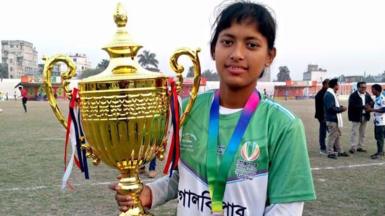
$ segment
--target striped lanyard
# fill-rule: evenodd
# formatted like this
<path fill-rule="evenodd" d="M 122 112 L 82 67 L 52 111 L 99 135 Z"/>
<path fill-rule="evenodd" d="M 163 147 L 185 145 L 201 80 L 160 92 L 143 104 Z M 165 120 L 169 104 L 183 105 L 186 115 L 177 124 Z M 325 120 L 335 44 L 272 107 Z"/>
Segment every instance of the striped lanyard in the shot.
<path fill-rule="evenodd" d="M 217 153 L 219 134 L 219 107 L 220 95 L 218 89 L 215 93 L 214 99 L 211 106 L 209 123 L 207 151 L 207 175 L 210 195 L 212 203 L 212 212 L 215 214 L 223 214 L 223 203 L 222 205 L 226 184 L 227 178 L 229 174 L 231 165 L 233 164 L 234 159 L 242 138 L 252 117 L 258 106 L 260 101 L 260 97 L 257 91 L 253 91 L 241 113 L 240 117 L 221 160 L 220 164 L 217 163 L 218 154 Z"/>

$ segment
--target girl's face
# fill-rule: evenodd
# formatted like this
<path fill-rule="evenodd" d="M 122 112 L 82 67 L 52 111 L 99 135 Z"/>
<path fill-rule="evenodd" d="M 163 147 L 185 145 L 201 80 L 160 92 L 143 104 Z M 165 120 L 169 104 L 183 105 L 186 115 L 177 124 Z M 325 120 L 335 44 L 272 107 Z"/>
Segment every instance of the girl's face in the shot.
<path fill-rule="evenodd" d="M 221 86 L 228 87 L 232 89 L 254 88 L 259 77 L 263 70 L 271 64 L 275 56 L 275 48 L 269 50 L 266 38 L 257 30 L 255 23 L 243 22 L 240 23 L 234 22 L 229 28 L 225 29 L 219 33 L 217 42 L 215 47 L 214 58 L 216 62 L 216 67 L 221 80 Z"/>

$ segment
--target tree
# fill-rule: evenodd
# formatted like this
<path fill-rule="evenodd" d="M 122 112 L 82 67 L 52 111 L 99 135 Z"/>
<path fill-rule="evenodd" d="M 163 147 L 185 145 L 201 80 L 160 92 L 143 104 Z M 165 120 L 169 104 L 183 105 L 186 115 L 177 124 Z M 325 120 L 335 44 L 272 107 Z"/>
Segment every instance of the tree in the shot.
<path fill-rule="evenodd" d="M 277 75 L 277 81 L 282 82 L 289 80 L 291 80 L 290 76 L 290 72 L 287 66 L 280 66 L 279 69 L 279 73 Z"/>
<path fill-rule="evenodd" d="M 381 75 L 381 82 L 385 82 L 385 70 Z"/>
<path fill-rule="evenodd" d="M 364 81 L 368 83 L 372 83 L 376 82 L 375 78 L 371 75 L 369 75 L 365 77 L 364 80 Z"/>
<path fill-rule="evenodd" d="M 9 74 L 8 73 L 8 68 L 7 64 L 0 64 L 0 78 L 8 78 Z"/>
<path fill-rule="evenodd" d="M 158 65 L 159 63 L 157 59 L 156 58 L 156 54 L 151 52 L 147 50 L 145 50 L 140 54 L 138 56 L 139 60 L 138 61 L 139 64 L 146 69 L 152 71 L 159 72 Z"/>
<path fill-rule="evenodd" d="M 87 69 L 81 72 L 81 73 L 79 78 L 82 79 L 98 74 L 104 70 L 99 68 L 95 68 L 93 69 Z"/>
<path fill-rule="evenodd" d="M 204 77 L 209 81 L 218 81 L 219 79 L 219 78 L 218 74 L 209 69 L 208 69 L 204 71 L 203 70 L 202 77 Z"/>
<path fill-rule="evenodd" d="M 190 66 L 188 70 L 188 72 L 186 77 L 194 77 L 194 69 L 193 71 L 194 67 L 192 66 Z"/>
<path fill-rule="evenodd" d="M 81 79 L 85 78 L 98 74 L 107 68 L 110 60 L 104 59 L 102 61 L 98 63 L 97 67 L 92 69 L 87 69 L 81 72 L 80 76 L 78 77 Z"/>
<path fill-rule="evenodd" d="M 97 68 L 102 69 L 103 70 L 107 68 L 109 64 L 109 60 L 105 59 L 103 59 L 99 64 L 98 62 Z"/>

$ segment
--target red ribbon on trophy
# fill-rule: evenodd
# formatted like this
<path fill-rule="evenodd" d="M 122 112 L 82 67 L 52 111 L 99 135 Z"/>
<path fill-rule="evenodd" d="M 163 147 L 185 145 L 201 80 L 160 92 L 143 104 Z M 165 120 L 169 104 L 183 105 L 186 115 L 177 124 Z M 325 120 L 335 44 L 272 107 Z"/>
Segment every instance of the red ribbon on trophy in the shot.
<path fill-rule="evenodd" d="M 169 152 L 167 159 L 166 165 L 165 165 L 163 173 L 166 174 L 170 171 L 170 176 L 172 175 L 172 171 L 177 169 L 178 162 L 180 157 L 180 141 L 179 136 L 180 122 L 179 109 L 180 109 L 177 91 L 175 82 L 173 78 L 169 78 L 168 81 L 170 85 L 171 89 L 169 93 L 170 93 L 170 95 L 171 103 L 170 101 L 171 114 L 173 130 Z"/>
<path fill-rule="evenodd" d="M 64 174 L 62 178 L 62 189 L 64 190 L 67 186 L 73 190 L 73 186 L 68 182 L 74 162 L 78 168 L 85 174 L 85 178 L 89 180 L 88 165 L 87 166 L 86 150 L 81 148 L 81 146 L 85 141 L 80 119 L 80 114 L 78 105 L 77 100 L 78 102 L 78 88 L 73 88 L 72 93 L 69 109 L 69 114 L 67 120 L 67 125 L 65 145 L 64 154 Z M 67 153 L 68 143 L 69 139 L 71 143 L 71 149 L 72 149 L 70 158 L 67 164 Z M 75 152 L 78 152 L 76 157 Z"/>

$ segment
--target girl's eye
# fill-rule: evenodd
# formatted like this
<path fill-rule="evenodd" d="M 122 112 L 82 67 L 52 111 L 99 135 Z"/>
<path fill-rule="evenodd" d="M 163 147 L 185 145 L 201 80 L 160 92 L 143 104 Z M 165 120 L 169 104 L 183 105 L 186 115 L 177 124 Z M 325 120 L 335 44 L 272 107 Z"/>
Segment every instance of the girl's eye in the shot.
<path fill-rule="evenodd" d="M 247 47 L 251 49 L 255 49 L 259 47 L 259 44 L 255 42 L 247 42 Z"/>
<path fill-rule="evenodd" d="M 233 41 L 229 39 L 222 39 L 221 42 L 225 47 L 231 46 L 233 43 Z"/>

